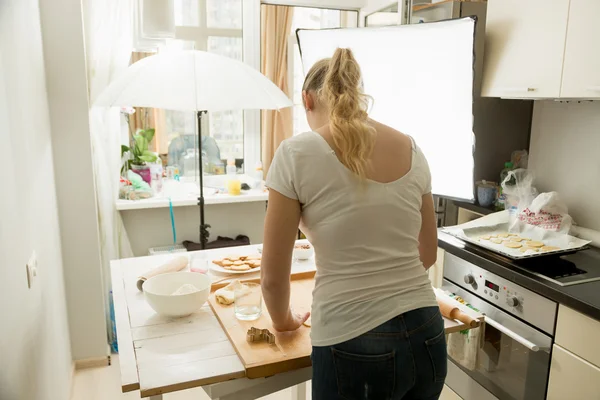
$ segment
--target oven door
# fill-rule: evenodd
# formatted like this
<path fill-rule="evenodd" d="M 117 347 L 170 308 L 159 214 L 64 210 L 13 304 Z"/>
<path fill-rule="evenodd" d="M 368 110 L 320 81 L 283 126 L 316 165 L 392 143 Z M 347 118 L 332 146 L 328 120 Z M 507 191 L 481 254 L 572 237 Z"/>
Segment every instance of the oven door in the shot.
<path fill-rule="evenodd" d="M 455 348 L 449 348 L 449 369 L 446 384 L 465 400 L 485 400 L 490 399 L 513 400 L 530 400 L 545 399 L 550 365 L 550 351 L 552 343 L 551 337 L 515 318 L 501 309 L 496 307 L 465 290 L 444 279 L 442 289 L 459 295 L 468 303 L 480 310 L 486 317 L 484 332 L 480 338 L 480 345 L 470 352 L 476 358 L 468 363 L 464 361 L 464 350 L 459 358 Z"/>

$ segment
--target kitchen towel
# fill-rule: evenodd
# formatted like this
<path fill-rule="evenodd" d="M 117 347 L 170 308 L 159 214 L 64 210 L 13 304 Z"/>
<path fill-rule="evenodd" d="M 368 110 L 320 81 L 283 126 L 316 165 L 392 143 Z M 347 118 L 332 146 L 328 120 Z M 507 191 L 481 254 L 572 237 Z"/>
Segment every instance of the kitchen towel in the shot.
<path fill-rule="evenodd" d="M 485 324 L 482 324 L 480 327 L 471 329 L 470 330 L 457 332 L 447 335 L 447 347 L 448 355 L 456 362 L 468 370 L 474 370 L 477 365 L 477 357 Z"/>

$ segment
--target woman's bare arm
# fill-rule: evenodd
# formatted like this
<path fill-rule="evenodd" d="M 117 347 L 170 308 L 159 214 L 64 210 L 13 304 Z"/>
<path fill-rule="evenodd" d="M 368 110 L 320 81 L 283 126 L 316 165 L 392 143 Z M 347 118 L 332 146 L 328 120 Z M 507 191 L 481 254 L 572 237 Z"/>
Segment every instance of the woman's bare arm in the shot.
<path fill-rule="evenodd" d="M 261 269 L 261 283 L 264 299 L 275 329 L 281 331 L 295 330 L 305 322 L 309 315 L 297 316 L 292 314 L 290 307 L 290 284 L 291 264 L 293 249 L 298 230 L 301 213 L 300 205 L 298 201 L 289 198 L 270 188 L 269 198 L 265 222 L 264 240 Z"/>
<path fill-rule="evenodd" d="M 423 195 L 421 211 L 422 223 L 419 235 L 419 248 L 420 258 L 426 270 L 436 263 L 437 255 L 437 224 L 434 207 L 432 193 Z"/>

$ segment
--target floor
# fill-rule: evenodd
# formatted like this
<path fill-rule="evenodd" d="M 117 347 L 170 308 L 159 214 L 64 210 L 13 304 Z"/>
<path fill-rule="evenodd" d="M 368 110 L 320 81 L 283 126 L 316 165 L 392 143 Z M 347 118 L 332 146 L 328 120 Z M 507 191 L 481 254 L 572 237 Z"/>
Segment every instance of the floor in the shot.
<path fill-rule="evenodd" d="M 72 396 L 71 400 L 127 400 L 140 399 L 139 391 L 124 393 L 121 392 L 120 376 L 120 370 L 118 356 L 111 356 L 112 366 L 77 370 L 74 379 Z M 201 387 L 187 390 L 164 395 L 163 400 L 210 400 Z M 262 398 L 259 400 L 292 400 L 291 389 L 287 389 Z M 307 390 L 310 394 L 310 382 L 308 381 Z M 306 400 L 310 400 L 310 395 L 308 395 Z"/>
<path fill-rule="evenodd" d="M 138 391 L 130 392 L 125 394 L 121 392 L 119 362 L 118 356 L 112 355 L 112 366 L 78 370 L 75 375 L 71 400 L 126 400 L 141 399 Z M 201 387 L 164 395 L 163 400 L 210 400 Z M 291 389 L 287 389 L 262 398 L 259 400 L 292 400 Z M 462 399 L 446 387 L 439 400 L 460 400 Z M 310 400 L 310 382 L 307 383 L 307 400 Z"/>

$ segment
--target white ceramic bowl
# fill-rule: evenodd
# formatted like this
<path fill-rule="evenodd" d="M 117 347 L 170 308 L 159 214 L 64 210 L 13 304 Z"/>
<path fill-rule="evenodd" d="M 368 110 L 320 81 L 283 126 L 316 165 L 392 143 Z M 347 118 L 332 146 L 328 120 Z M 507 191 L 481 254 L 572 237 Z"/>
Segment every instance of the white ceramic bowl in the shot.
<path fill-rule="evenodd" d="M 308 249 L 298 248 L 294 247 L 293 252 L 293 258 L 299 260 L 307 260 L 311 258 L 314 254 L 314 249 L 312 245 L 308 244 L 310 246 Z"/>
<path fill-rule="evenodd" d="M 189 315 L 198 310 L 207 301 L 211 287 L 211 280 L 207 275 L 195 272 L 176 272 L 157 275 L 145 281 L 142 287 L 146 300 L 153 310 L 161 315 L 173 317 L 179 317 Z M 190 284 L 201 290 L 192 293 L 180 295 L 171 295 L 184 284 Z"/>

